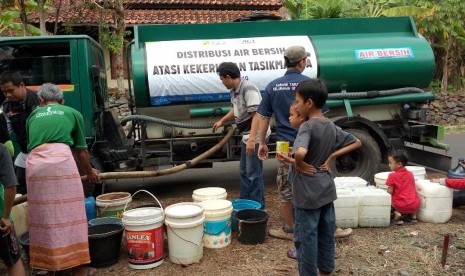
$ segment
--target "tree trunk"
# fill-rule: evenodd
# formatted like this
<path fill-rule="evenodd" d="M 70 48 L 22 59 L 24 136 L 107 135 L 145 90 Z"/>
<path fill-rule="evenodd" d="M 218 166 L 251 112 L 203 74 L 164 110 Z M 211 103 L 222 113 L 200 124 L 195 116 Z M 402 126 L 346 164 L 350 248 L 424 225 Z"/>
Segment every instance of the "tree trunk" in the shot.
<path fill-rule="evenodd" d="M 117 85 L 120 96 L 125 96 L 124 79 L 124 65 L 123 61 L 124 41 L 125 29 L 126 27 L 124 17 L 124 11 L 123 0 L 117 0 L 117 4 L 115 8 L 115 13 L 114 20 L 116 29 L 115 32 L 119 41 L 120 39 L 120 44 L 119 44 L 121 48 L 119 50 L 116 54 L 116 65 Z"/>
<path fill-rule="evenodd" d="M 19 1 L 20 5 L 20 17 L 22 26 L 23 36 L 25 36 L 29 35 L 28 29 L 27 27 L 28 25 L 27 18 L 25 1 L 21 0 Z"/>
<path fill-rule="evenodd" d="M 448 39 L 446 43 L 444 60 L 443 71 L 441 85 L 441 89 L 442 91 L 446 91 L 448 90 L 448 86 L 449 68 L 449 59 L 450 43 L 450 39 Z"/>
<path fill-rule="evenodd" d="M 41 36 L 45 36 L 47 35 L 46 24 L 47 14 L 46 14 L 44 6 L 45 6 L 45 1 L 47 0 L 38 0 L 39 19 L 39 23 L 40 33 Z"/>
<path fill-rule="evenodd" d="M 120 96 L 126 96 L 126 94 L 124 84 L 124 72 L 123 53 L 121 50 L 121 53 L 117 53 L 116 56 L 116 72 L 117 82 L 117 86 L 119 93 Z"/>
<path fill-rule="evenodd" d="M 56 35 L 58 31 L 58 26 L 59 16 L 61 12 L 62 0 L 59 0 L 58 4 L 56 8 L 55 16 L 54 31 L 54 35 Z"/>

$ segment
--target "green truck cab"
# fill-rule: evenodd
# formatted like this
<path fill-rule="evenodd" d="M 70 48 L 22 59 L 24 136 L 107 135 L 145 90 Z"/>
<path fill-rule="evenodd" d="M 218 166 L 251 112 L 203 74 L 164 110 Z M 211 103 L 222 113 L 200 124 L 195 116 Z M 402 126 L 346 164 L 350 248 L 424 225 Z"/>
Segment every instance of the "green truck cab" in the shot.
<path fill-rule="evenodd" d="M 147 25 L 134 27 L 134 39 L 128 47 L 130 103 L 134 107 L 133 113 L 122 121 L 132 123 L 131 131 L 125 134 L 114 109 L 109 106 L 105 63 L 102 48 L 93 40 L 85 35 L 63 36 L 0 38 L 0 70 L 19 70 L 29 88 L 36 89 L 44 82 L 51 82 L 60 86 L 65 93 L 65 103 L 80 111 L 84 117 L 89 148 L 94 166 L 104 171 L 138 170 L 183 163 L 204 152 L 221 140 L 223 132 L 213 133 L 209 126 L 230 110 L 229 95 L 216 74 L 216 67 L 223 61 L 238 62 L 242 76 L 252 81 L 262 90 L 272 80 L 285 72 L 282 55 L 285 48 L 292 45 L 303 45 L 310 54 L 307 68 L 303 73 L 311 77 L 323 77 L 327 82 L 330 94 L 328 104 L 331 110 L 328 115 L 336 124 L 351 132 L 363 142 L 362 148 L 337 159 L 331 167 L 336 176 L 360 176 L 371 182 L 380 164 L 386 162 L 388 151 L 393 148 L 405 148 L 411 152 L 413 162 L 446 171 L 450 166 L 450 157 L 429 151 L 425 147 L 448 149 L 440 140 L 444 133 L 442 127 L 425 123 L 427 104 L 435 98 L 433 94 L 422 90 L 431 82 L 435 64 L 432 49 L 426 40 L 418 33 L 411 17 L 395 17 L 391 18 L 361 18 L 175 25 Z M 239 159 L 240 135 L 234 135 L 224 148 L 206 159 L 202 165 Z M 273 136 L 269 143 L 273 151 L 275 143 Z"/>

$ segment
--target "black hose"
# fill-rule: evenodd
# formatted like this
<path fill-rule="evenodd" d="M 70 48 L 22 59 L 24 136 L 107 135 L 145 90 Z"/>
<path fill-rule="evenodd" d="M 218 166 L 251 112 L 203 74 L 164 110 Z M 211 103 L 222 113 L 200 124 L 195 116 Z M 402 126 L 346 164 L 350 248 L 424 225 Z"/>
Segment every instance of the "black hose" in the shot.
<path fill-rule="evenodd" d="M 377 90 L 372 91 L 358 92 L 335 93 L 329 93 L 328 95 L 328 99 L 345 99 L 368 98 L 373 98 L 385 96 L 389 96 L 401 94 L 412 93 L 423 93 L 425 92 L 421 89 L 416 87 L 406 87 L 402 88 L 387 90 L 381 90 L 377 91 Z"/>
<path fill-rule="evenodd" d="M 213 124 L 214 123 L 184 123 L 172 121 L 167 120 L 155 117 L 153 117 L 145 115 L 129 115 L 121 120 L 121 125 L 125 125 L 128 121 L 143 121 L 160 124 L 170 126 L 192 129 L 205 129 L 212 128 Z M 223 126 L 228 126 L 234 124 L 233 120 L 224 124 Z"/>

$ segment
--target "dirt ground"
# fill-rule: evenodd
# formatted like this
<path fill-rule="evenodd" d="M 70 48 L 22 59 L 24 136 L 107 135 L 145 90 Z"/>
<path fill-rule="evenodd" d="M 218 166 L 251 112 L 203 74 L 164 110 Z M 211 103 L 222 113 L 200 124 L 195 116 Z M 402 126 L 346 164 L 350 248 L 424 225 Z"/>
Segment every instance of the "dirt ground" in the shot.
<path fill-rule="evenodd" d="M 435 224 L 419 222 L 415 224 L 408 223 L 401 226 L 394 225 L 384 228 L 356 228 L 349 238 L 337 241 L 336 250 L 336 269 L 334 275 L 465 275 L 465 206 L 454 209 L 452 219 L 446 224 Z M 101 268 L 96 271 L 96 275 L 235 275 L 298 275 L 297 262 L 287 257 L 286 250 L 293 246 L 291 241 L 275 239 L 267 236 L 264 244 L 256 245 L 244 245 L 239 243 L 233 233 L 232 244 L 222 249 L 209 249 L 205 248 L 201 262 L 187 266 L 183 266 L 169 262 L 169 254 L 165 248 L 166 257 L 164 263 L 158 267 L 146 270 L 129 269 L 124 244 L 122 244 L 119 263 L 110 267 Z M 270 216 L 267 227 L 281 227 L 282 220 L 276 188 L 267 187 L 266 195 L 267 211 Z M 450 235 L 450 247 L 448 251 L 446 265 L 441 267 L 442 245 L 445 233 Z M 161 197 L 160 199 L 164 207 L 180 202 L 191 201 L 191 197 Z M 147 204 L 151 199 L 142 193 L 141 196 L 134 199 L 133 206 Z M 0 262 L 0 276 L 7 272 Z M 227 194 L 229 199 L 236 198 L 238 193 Z"/>

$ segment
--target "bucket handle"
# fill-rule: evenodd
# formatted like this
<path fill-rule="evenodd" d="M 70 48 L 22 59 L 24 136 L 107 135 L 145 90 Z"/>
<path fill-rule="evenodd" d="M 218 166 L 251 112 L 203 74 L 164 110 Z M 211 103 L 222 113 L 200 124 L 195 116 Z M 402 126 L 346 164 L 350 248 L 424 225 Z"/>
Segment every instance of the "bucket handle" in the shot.
<path fill-rule="evenodd" d="M 243 220 L 238 220 L 238 232 L 237 237 L 239 238 L 241 236 L 242 230 L 242 224 Z"/>
<path fill-rule="evenodd" d="M 199 244 L 192 241 L 186 239 L 182 237 L 177 233 L 176 232 L 169 224 L 167 224 L 167 228 L 168 226 L 172 232 L 179 238 L 184 241 L 192 244 L 198 246 L 203 246 L 202 242 L 205 235 L 205 233 L 203 230 L 202 235 L 201 243 L 199 243 Z"/>
<path fill-rule="evenodd" d="M 131 195 L 131 198 L 136 195 L 136 194 L 140 192 L 144 192 L 148 194 L 157 202 L 161 209 L 162 213 L 164 213 L 164 210 L 161 203 L 160 202 L 153 194 L 146 190 L 142 189 L 143 190 L 139 190 L 135 192 L 135 193 Z M 125 205 L 123 212 L 123 214 L 126 210 L 127 206 L 129 202 L 129 200 Z"/>

